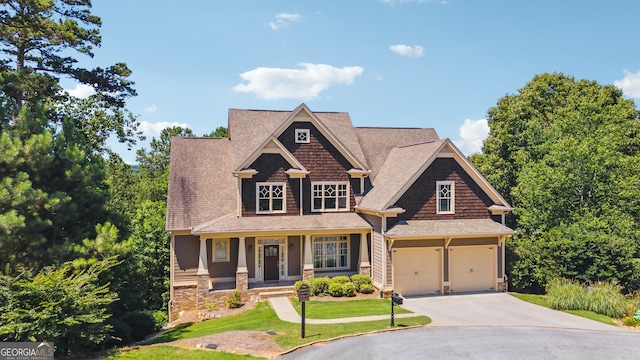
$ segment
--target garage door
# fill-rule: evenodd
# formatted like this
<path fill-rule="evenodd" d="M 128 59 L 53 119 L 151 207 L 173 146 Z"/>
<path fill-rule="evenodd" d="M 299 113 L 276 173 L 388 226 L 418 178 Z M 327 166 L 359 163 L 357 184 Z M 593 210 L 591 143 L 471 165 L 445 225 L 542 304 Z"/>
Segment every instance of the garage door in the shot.
<path fill-rule="evenodd" d="M 495 249 L 496 245 L 490 246 L 454 247 L 449 248 L 450 270 L 450 280 L 451 290 L 455 292 L 494 290 L 496 275 L 495 268 L 497 259 Z"/>
<path fill-rule="evenodd" d="M 441 262 L 441 248 L 401 248 L 393 250 L 394 284 L 394 291 L 402 295 L 415 295 L 432 294 L 441 291 L 441 271 L 442 267 Z"/>

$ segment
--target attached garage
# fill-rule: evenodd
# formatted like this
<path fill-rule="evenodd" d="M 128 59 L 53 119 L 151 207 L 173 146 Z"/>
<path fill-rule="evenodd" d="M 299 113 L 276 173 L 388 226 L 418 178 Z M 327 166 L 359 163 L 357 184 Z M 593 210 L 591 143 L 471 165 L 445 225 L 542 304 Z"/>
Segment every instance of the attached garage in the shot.
<path fill-rule="evenodd" d="M 393 266 L 394 270 L 393 277 L 394 291 L 404 296 L 411 295 L 423 295 L 441 293 L 442 277 L 442 259 L 443 249 L 439 247 L 427 247 L 425 248 L 399 248 L 393 250 Z"/>
<path fill-rule="evenodd" d="M 496 245 L 482 245 L 478 246 L 469 246 L 465 247 L 453 246 L 449 248 L 449 275 L 451 291 L 455 293 L 463 292 L 495 290 L 495 286 L 497 275 L 497 271 L 496 267 L 497 259 Z"/>

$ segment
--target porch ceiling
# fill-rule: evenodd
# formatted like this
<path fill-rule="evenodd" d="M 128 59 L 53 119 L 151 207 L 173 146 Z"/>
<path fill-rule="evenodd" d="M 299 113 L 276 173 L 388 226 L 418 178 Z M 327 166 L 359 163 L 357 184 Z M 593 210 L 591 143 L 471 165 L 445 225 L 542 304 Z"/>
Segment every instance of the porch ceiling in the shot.
<path fill-rule="evenodd" d="M 414 220 L 398 223 L 385 234 L 392 238 L 433 238 L 464 237 L 477 237 L 511 235 L 515 233 L 513 230 L 505 226 L 490 219 L 458 219 L 456 220 Z"/>
<path fill-rule="evenodd" d="M 299 231 L 330 230 L 364 230 L 368 231 L 372 228 L 367 222 L 356 213 L 348 212 L 339 212 L 335 213 L 322 213 L 299 216 L 262 216 L 236 217 L 234 213 L 213 220 L 195 227 L 191 230 L 193 235 L 232 233 L 258 233 Z"/>

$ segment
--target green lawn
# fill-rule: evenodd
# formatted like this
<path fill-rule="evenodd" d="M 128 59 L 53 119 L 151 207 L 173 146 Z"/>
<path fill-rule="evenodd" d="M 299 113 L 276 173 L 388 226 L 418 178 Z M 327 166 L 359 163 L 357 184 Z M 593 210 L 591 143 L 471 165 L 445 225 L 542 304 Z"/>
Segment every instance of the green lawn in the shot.
<path fill-rule="evenodd" d="M 167 346 L 148 346 L 135 349 L 129 351 L 123 350 L 117 354 L 107 358 L 108 360 L 113 359 L 128 359 L 145 360 L 168 359 L 193 360 L 206 360 L 210 359 L 223 360 L 240 360 L 263 359 L 247 355 L 239 355 L 215 351 L 203 350 L 191 350 L 177 347 Z"/>
<path fill-rule="evenodd" d="M 366 299 L 364 300 L 330 301 L 307 301 L 305 307 L 305 316 L 309 319 L 325 319 L 366 316 L 381 315 L 390 315 L 391 309 L 391 301 L 388 299 Z M 295 298 L 289 298 L 297 312 L 301 315 L 301 303 Z M 394 306 L 394 313 L 399 314 L 411 313 L 412 312 L 399 306 Z"/>
<path fill-rule="evenodd" d="M 610 317 L 596 313 L 592 311 L 580 310 L 562 310 L 562 311 L 583 317 L 596 321 L 610 325 L 618 326 Z M 551 308 L 547 300 L 545 295 L 529 294 L 509 293 L 519 299 L 542 306 L 549 308 Z"/>
<path fill-rule="evenodd" d="M 306 337 L 302 340 L 300 336 L 301 324 L 281 321 L 267 302 L 261 302 L 253 309 L 237 315 L 190 325 L 186 324 L 171 329 L 148 343 L 160 343 L 183 339 L 198 337 L 206 335 L 236 330 L 275 331 L 274 341 L 286 348 L 290 348 L 317 340 L 328 339 L 343 335 L 362 333 L 390 328 L 390 320 L 373 321 L 341 324 L 307 324 L 305 329 Z M 432 320 L 424 315 L 415 317 L 395 319 L 396 327 L 404 327 L 418 325 L 426 325 Z"/>

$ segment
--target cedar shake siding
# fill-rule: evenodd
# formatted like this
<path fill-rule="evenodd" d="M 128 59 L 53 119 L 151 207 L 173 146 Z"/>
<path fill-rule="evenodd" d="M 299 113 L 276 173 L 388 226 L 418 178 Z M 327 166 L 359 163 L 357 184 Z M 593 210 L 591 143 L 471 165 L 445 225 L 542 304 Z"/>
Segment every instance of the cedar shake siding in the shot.
<path fill-rule="evenodd" d="M 176 235 L 174 238 L 174 262 L 173 266 L 174 278 L 174 285 L 191 284 L 195 284 L 196 275 L 198 268 L 199 250 L 200 242 L 199 237 L 188 235 Z"/>
<path fill-rule="evenodd" d="M 289 152 L 310 172 L 308 176 L 303 179 L 303 213 L 307 214 L 311 213 L 311 182 L 322 181 L 349 182 L 350 211 L 354 211 L 355 203 L 354 190 L 359 191 L 359 184 L 357 189 L 353 189 L 353 183 L 347 171 L 354 168 L 349 162 L 324 136 L 317 128 L 310 123 L 306 122 L 294 122 L 280 135 L 278 139 Z M 310 143 L 295 143 L 295 129 L 310 129 Z"/>
<path fill-rule="evenodd" d="M 432 164 L 402 196 L 396 203 L 396 206 L 406 209 L 405 213 L 401 214 L 395 219 L 389 219 L 389 228 L 401 220 L 434 220 L 491 218 L 487 208 L 493 204 L 492 200 L 462 168 L 454 159 L 446 158 L 434 159 Z M 436 214 L 436 181 L 451 180 L 455 181 L 454 199 L 455 203 L 455 214 Z"/>
<path fill-rule="evenodd" d="M 299 206 L 299 179 L 290 179 L 286 172 L 292 166 L 279 154 L 262 154 L 253 163 L 250 167 L 258 171 L 256 175 L 251 178 L 242 179 L 242 216 L 283 215 L 299 215 L 300 211 Z M 277 182 L 286 184 L 286 213 L 262 214 L 257 214 L 256 209 L 256 182 Z"/>

